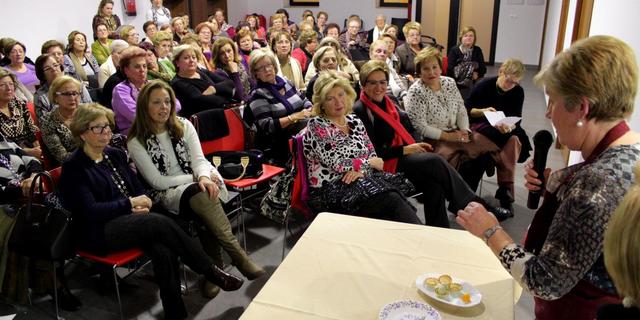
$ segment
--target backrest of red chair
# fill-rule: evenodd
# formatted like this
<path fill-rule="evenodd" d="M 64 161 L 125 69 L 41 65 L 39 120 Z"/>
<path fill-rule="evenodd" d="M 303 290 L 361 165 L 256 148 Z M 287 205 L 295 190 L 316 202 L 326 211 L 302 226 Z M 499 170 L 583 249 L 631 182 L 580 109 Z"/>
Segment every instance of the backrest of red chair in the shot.
<path fill-rule="evenodd" d="M 57 186 L 59 183 L 62 167 L 57 167 L 53 169 L 48 171 L 48 172 L 52 179 L 54 184 Z M 45 181 L 44 186 L 45 186 L 45 190 L 46 192 L 50 192 L 56 188 Z"/>
<path fill-rule="evenodd" d="M 35 107 L 33 102 L 27 102 L 27 104 L 26 104 L 29 111 L 31 117 L 35 125 L 36 123 L 37 127 L 39 125 L 37 117 L 35 111 Z"/>
<path fill-rule="evenodd" d="M 442 70 L 444 74 L 445 72 L 445 75 L 447 70 L 448 64 L 448 58 L 446 55 L 442 57 Z"/>
<path fill-rule="evenodd" d="M 244 150 L 244 126 L 243 121 L 237 113 L 232 109 L 226 109 L 224 112 L 229 129 L 229 133 L 227 136 L 213 140 L 205 141 L 201 141 L 201 146 L 205 155 L 208 155 L 216 151 L 239 151 Z"/>
<path fill-rule="evenodd" d="M 290 150 L 293 156 L 292 164 L 296 171 L 293 184 L 291 200 L 291 207 L 300 211 L 304 214 L 307 219 L 311 219 L 313 217 L 313 213 L 306 203 L 309 198 L 306 161 L 303 152 L 302 144 L 303 138 L 303 134 L 298 134 L 289 141 Z"/>

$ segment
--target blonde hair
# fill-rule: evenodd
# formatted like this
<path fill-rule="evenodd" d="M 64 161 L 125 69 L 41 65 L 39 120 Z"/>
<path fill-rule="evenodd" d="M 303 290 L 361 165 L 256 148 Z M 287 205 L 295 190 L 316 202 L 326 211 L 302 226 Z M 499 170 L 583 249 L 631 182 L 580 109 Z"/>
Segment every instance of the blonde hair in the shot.
<path fill-rule="evenodd" d="M 335 39 L 331 37 L 324 37 L 320 42 L 318 46 L 318 48 L 329 46 L 333 47 L 335 52 L 336 52 L 336 56 L 338 60 L 338 64 L 342 67 L 344 67 L 348 65 L 348 63 L 343 55 L 341 51 L 341 46 L 338 40 Z"/>
<path fill-rule="evenodd" d="M 298 39 L 300 47 L 303 48 L 308 44 L 314 41 L 315 39 L 317 42 L 317 34 L 315 31 L 311 30 L 306 30 L 301 33 Z"/>
<path fill-rule="evenodd" d="M 621 296 L 625 297 L 625 302 L 640 307 L 640 273 L 637 272 L 640 270 L 640 165 L 636 165 L 634 170 L 635 178 L 635 184 L 629 188 L 624 198 L 612 215 L 610 219 L 604 235 L 604 260 L 606 268 L 614 283 L 617 290 Z"/>
<path fill-rule="evenodd" d="M 372 55 L 374 51 L 377 46 L 382 45 L 387 53 L 388 53 L 388 46 L 386 42 L 382 39 L 377 39 L 370 44 L 369 51 L 369 57 L 371 58 Z"/>
<path fill-rule="evenodd" d="M 183 137 L 184 133 L 184 127 L 182 122 L 178 120 L 176 113 L 176 97 L 174 91 L 167 83 L 162 80 L 153 80 L 146 84 L 141 90 L 138 96 L 136 104 L 136 114 L 135 119 L 129 131 L 127 139 L 129 141 L 137 138 L 140 143 L 144 145 L 147 138 L 154 133 L 153 129 L 155 126 L 149 112 L 150 99 L 151 93 L 155 90 L 164 90 L 169 94 L 171 106 L 169 116 L 166 125 L 167 129 L 171 134 L 172 138 L 178 139 Z"/>
<path fill-rule="evenodd" d="M 474 40 L 472 45 L 475 46 L 477 38 L 476 31 L 472 26 L 465 26 L 459 33 L 458 40 L 458 44 L 461 44 L 462 42 L 462 38 L 466 33 L 471 32 L 472 32 L 474 36 Z"/>
<path fill-rule="evenodd" d="M 272 51 L 267 48 L 261 48 L 252 51 L 250 55 L 249 62 L 250 71 L 253 77 L 257 79 L 255 75 L 256 73 L 256 67 L 259 61 L 266 57 L 272 64 L 273 68 L 277 71 L 277 63 L 275 55 Z"/>
<path fill-rule="evenodd" d="M 80 82 L 74 78 L 66 75 L 64 75 L 55 79 L 52 83 L 49 89 L 48 94 L 48 98 L 51 103 L 55 103 L 56 94 L 60 89 L 60 88 L 68 83 L 72 83 L 77 86 L 78 92 L 82 93 L 82 86 Z"/>
<path fill-rule="evenodd" d="M 102 116 L 106 117 L 112 129 L 115 127 L 114 115 L 113 111 L 97 103 L 80 104 L 75 112 L 72 120 L 69 126 L 69 128 L 78 146 L 82 147 L 84 143 L 80 136 L 89 129 L 89 124 L 93 121 Z"/>
<path fill-rule="evenodd" d="M 162 41 L 173 41 L 173 36 L 171 32 L 167 31 L 159 31 L 152 37 L 152 41 L 154 45 L 154 46 L 158 47 Z"/>
<path fill-rule="evenodd" d="M 441 69 L 442 69 L 442 57 L 440 51 L 436 48 L 429 46 L 422 49 L 416 56 L 414 60 L 414 63 L 416 67 L 416 71 L 421 69 L 420 64 L 424 62 L 427 62 L 433 59 L 435 59 Z"/>
<path fill-rule="evenodd" d="M 360 85 L 363 88 L 370 74 L 376 71 L 380 71 L 384 73 L 387 81 L 389 80 L 389 67 L 385 62 L 376 60 L 369 60 L 361 67 L 359 75 Z"/>
<path fill-rule="evenodd" d="M 172 62 L 177 71 L 179 71 L 179 66 L 178 68 L 177 62 L 182 54 L 186 51 L 190 50 L 193 51 L 197 59 L 197 54 L 198 50 L 193 46 L 189 44 L 183 44 L 174 48 L 172 55 Z"/>
<path fill-rule="evenodd" d="M 126 39 L 128 38 L 128 34 L 131 30 L 135 30 L 135 27 L 131 25 L 125 25 L 120 28 L 120 32 L 119 33 L 120 39 Z"/>
<path fill-rule="evenodd" d="M 582 98 L 586 98 L 590 104 L 587 119 L 595 119 L 603 121 L 611 121 L 625 118 L 631 115 L 634 109 L 634 102 L 638 86 L 638 65 L 632 48 L 624 42 L 612 36 L 599 35 L 579 40 L 568 49 L 556 56 L 553 61 L 534 77 L 534 82 L 538 85 L 546 88 L 564 99 L 567 110 L 571 111 L 581 103 Z"/>
<path fill-rule="evenodd" d="M 516 77 L 517 78 L 522 78 L 524 75 L 526 71 L 524 64 L 519 60 L 517 59 L 509 58 L 503 62 L 499 69 L 500 70 L 506 75 L 512 75 Z"/>
<path fill-rule="evenodd" d="M 413 21 L 410 21 L 405 24 L 402 29 L 403 34 L 407 37 L 410 30 L 417 30 L 420 34 L 422 31 L 421 24 L 417 22 Z"/>
<path fill-rule="evenodd" d="M 318 72 L 321 71 L 320 66 L 320 61 L 325 54 L 329 51 L 333 51 L 337 61 L 338 62 L 336 50 L 331 46 L 325 46 L 327 47 L 322 47 L 318 49 L 315 53 L 312 58 L 312 62 L 314 66 Z M 340 64 L 336 63 L 337 67 Z"/>
<path fill-rule="evenodd" d="M 356 97 L 355 91 L 351 86 L 348 80 L 343 77 L 338 75 L 336 71 L 332 70 L 326 70 L 321 72 L 314 85 L 312 99 L 313 103 L 312 112 L 315 115 L 323 117 L 325 116 L 323 105 L 326 101 L 326 97 L 331 90 L 335 87 L 340 87 L 345 91 L 347 98 L 345 102 L 345 114 L 350 114 L 352 111 L 352 107 Z"/>

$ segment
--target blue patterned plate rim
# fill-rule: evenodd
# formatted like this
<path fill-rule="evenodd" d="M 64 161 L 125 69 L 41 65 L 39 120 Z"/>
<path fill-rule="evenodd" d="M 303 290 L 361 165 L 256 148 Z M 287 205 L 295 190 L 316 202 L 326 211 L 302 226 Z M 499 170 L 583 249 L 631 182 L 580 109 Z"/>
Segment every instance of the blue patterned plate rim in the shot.
<path fill-rule="evenodd" d="M 441 320 L 441 317 L 437 310 L 426 303 L 412 300 L 401 300 L 392 302 L 384 306 L 379 313 L 379 320 Z"/>

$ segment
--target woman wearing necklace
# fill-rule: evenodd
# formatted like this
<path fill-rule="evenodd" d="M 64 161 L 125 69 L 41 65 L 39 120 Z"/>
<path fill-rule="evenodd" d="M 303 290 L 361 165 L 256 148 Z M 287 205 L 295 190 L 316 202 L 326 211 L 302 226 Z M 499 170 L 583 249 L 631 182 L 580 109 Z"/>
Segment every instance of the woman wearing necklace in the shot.
<path fill-rule="evenodd" d="M 112 107 L 115 114 L 116 125 L 122 134 L 127 135 L 136 115 L 136 102 L 140 91 L 147 81 L 147 53 L 144 49 L 137 47 L 129 47 L 123 51 L 119 61 L 121 69 L 127 78 L 123 81 L 114 87 L 112 99 Z M 179 111 L 181 107 L 178 101 L 177 107 Z"/>
<path fill-rule="evenodd" d="M 43 54 L 36 59 L 35 68 L 37 77 L 40 81 L 40 86 L 34 96 L 35 111 L 38 125 L 39 124 L 43 123 L 45 116 L 53 110 L 55 106 L 55 102 L 52 103 L 49 97 L 49 90 L 53 82 L 57 79 L 63 76 L 63 66 L 58 63 L 54 55 L 50 54 Z M 80 93 L 80 103 L 88 103 L 92 102 L 89 92 L 84 85 L 81 85 Z"/>
<path fill-rule="evenodd" d="M 171 23 L 171 14 L 169 9 L 163 6 L 163 0 L 151 0 L 152 5 L 150 9 L 147 11 L 146 18 L 147 21 L 153 21 L 156 25 L 158 29 L 163 26 Z"/>
<path fill-rule="evenodd" d="M 97 104 L 86 104 L 78 107 L 70 126 L 71 132 L 80 145 L 63 164 L 59 187 L 62 203 L 74 216 L 74 236 L 79 249 L 98 254 L 103 254 L 135 248 L 139 248 L 153 261 L 154 279 L 160 289 L 160 296 L 164 310 L 164 319 L 183 319 L 188 316 L 180 291 L 180 271 L 179 259 L 197 273 L 204 275 L 206 280 L 219 286 L 222 290 L 230 291 L 239 289 L 244 284 L 242 280 L 219 269 L 204 251 L 201 245 L 182 230 L 171 218 L 150 212 L 152 201 L 145 193 L 141 184 L 127 162 L 127 157 L 124 152 L 107 146 L 112 136 L 113 112 Z"/>
<path fill-rule="evenodd" d="M 518 85 L 525 73 L 525 68 L 521 61 L 513 59 L 507 59 L 498 70 L 498 76 L 490 77 L 483 80 L 474 87 L 469 98 L 466 102 L 466 106 L 469 113 L 471 129 L 488 138 L 500 148 L 499 156 L 501 160 L 497 169 L 498 181 L 498 189 L 495 197 L 499 200 L 502 207 L 510 208 L 515 196 L 514 189 L 515 170 L 516 162 L 522 163 L 528 158 L 532 148 L 528 137 L 520 122 L 512 126 L 505 125 L 492 127 L 484 115 L 484 112 L 503 112 L 508 117 L 522 117 L 522 111 L 524 99 L 524 90 Z M 476 167 L 474 181 L 479 181 L 485 173 L 485 166 L 479 163 Z M 475 183 L 470 184 L 474 187 L 478 185 Z"/>
<path fill-rule="evenodd" d="M 455 80 L 463 98 L 467 99 L 473 86 L 480 79 L 484 77 L 486 70 L 482 49 L 476 45 L 476 33 L 474 27 L 468 26 L 460 30 L 459 39 L 459 45 L 451 48 L 448 54 L 448 63 L 446 73 L 447 76 L 451 77 Z"/>
<path fill-rule="evenodd" d="M 306 126 L 307 119 L 311 114 L 310 109 L 312 105 L 294 86 L 291 82 L 277 75 L 277 58 L 268 48 L 254 50 L 250 57 L 250 68 L 252 76 L 257 80 L 257 86 L 251 93 L 248 103 L 249 108 L 245 108 L 244 119 L 250 124 L 255 123 L 258 129 L 256 140 L 256 146 L 262 150 L 271 149 L 271 154 L 266 155 L 278 165 L 286 167 L 289 157 L 289 139 Z"/>
<path fill-rule="evenodd" d="M 373 145 L 370 141 L 363 123 L 350 111 L 356 95 L 349 82 L 334 71 L 324 71 L 315 82 L 313 114 L 317 115 L 309 120 L 303 139 L 303 148 L 308 170 L 308 179 L 310 188 L 308 204 L 314 212 L 329 211 L 347 214 L 361 215 L 409 223 L 420 224 L 414 207 L 410 205 L 404 195 L 395 188 L 380 182 L 374 172 L 383 170 L 383 160 L 377 156 Z"/>
<path fill-rule="evenodd" d="M 468 171 L 475 168 L 464 164 L 468 161 L 481 157 L 490 157 L 497 162 L 502 161 L 498 156 L 499 148 L 488 138 L 470 129 L 468 115 L 462 98 L 452 78 L 441 76 L 442 60 L 438 48 L 428 47 L 419 52 L 415 60 L 416 66 L 420 72 L 420 78 L 413 83 L 407 92 L 407 96 L 405 100 L 405 109 L 420 139 L 432 145 L 435 153 L 440 154 L 456 169 L 470 186 L 475 190 L 471 175 Z"/>
<path fill-rule="evenodd" d="M 67 52 L 64 57 L 64 66 L 68 75 L 73 77 L 84 83 L 86 85 L 90 85 L 89 77 L 93 77 L 97 85 L 97 80 L 100 69 L 98 63 L 91 53 L 87 52 L 87 47 L 86 36 L 79 31 L 73 31 L 69 34 L 68 39 Z"/>
<path fill-rule="evenodd" d="M 70 131 L 69 126 L 80 101 L 81 90 L 82 86 L 78 81 L 71 77 L 67 76 L 61 76 L 52 82 L 48 93 L 49 99 L 56 107 L 44 117 L 41 123 L 42 137 L 44 145 L 49 154 L 53 157 L 56 162 L 55 166 L 60 165 L 77 146 Z"/>
<path fill-rule="evenodd" d="M 615 290 L 614 284 L 606 270 L 603 255 L 604 232 L 615 210 L 634 181 L 634 167 L 640 156 L 640 134 L 630 130 L 625 119 L 633 113 L 638 84 L 638 64 L 632 48 L 620 40 L 610 36 L 594 36 L 575 42 L 570 48 L 560 54 L 533 79 L 536 83 L 543 86 L 550 99 L 546 115 L 555 128 L 559 142 L 571 149 L 580 152 L 584 162 L 551 173 L 550 167 L 544 171 L 544 178 L 537 175 L 531 161 L 526 164 L 525 186 L 530 190 L 544 191 L 544 200 L 529 226 L 524 245 L 518 244 L 481 205 L 472 203 L 458 213 L 457 222 L 475 236 L 483 239 L 498 258 L 504 267 L 524 289 L 534 296 L 536 319 L 544 320 L 549 319 L 595 319 L 597 308 L 605 304 L 620 303 L 622 299 Z"/>
<path fill-rule="evenodd" d="M 97 39 L 97 26 L 101 20 L 103 22 L 106 24 L 109 34 L 109 38 L 114 39 L 118 38 L 115 31 L 121 26 L 120 18 L 115 14 L 113 14 L 113 8 L 114 4 L 113 0 L 101 0 L 98 7 L 97 14 L 94 16 L 92 24 L 93 32 L 93 36 L 94 40 Z"/>
<path fill-rule="evenodd" d="M 29 155 L 38 158 L 41 156 L 41 149 L 39 143 L 36 138 L 36 133 L 38 129 L 35 125 L 26 105 L 26 102 L 17 98 L 15 92 L 18 81 L 15 75 L 4 69 L 0 69 L 0 133 L 8 140 L 17 144 Z"/>
<path fill-rule="evenodd" d="M 165 209 L 188 220 L 194 220 L 205 227 L 207 231 L 199 232 L 201 245 L 217 266 L 223 269 L 224 265 L 221 248 L 228 253 L 237 269 L 250 280 L 261 276 L 266 272 L 254 263 L 242 248 L 232 232 L 231 226 L 220 201 L 229 198 L 222 178 L 217 171 L 203 155 L 198 136 L 192 124 L 187 120 L 176 116 L 176 100 L 172 89 L 164 82 L 157 80 L 147 84 L 140 94 L 136 110 L 136 117 L 128 136 L 128 149 L 140 173 L 153 190 L 152 195 Z M 202 293 L 205 297 L 214 298 L 221 289 L 210 282 L 205 282 Z"/>

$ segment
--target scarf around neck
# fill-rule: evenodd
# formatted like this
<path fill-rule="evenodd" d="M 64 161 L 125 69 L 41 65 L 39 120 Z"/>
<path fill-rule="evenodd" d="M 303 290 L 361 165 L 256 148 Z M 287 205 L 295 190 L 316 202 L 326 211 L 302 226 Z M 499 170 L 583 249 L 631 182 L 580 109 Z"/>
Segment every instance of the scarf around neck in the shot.
<path fill-rule="evenodd" d="M 258 88 L 263 88 L 269 91 L 273 97 L 275 97 L 279 102 L 283 104 L 287 111 L 287 114 L 291 114 L 294 110 L 294 108 L 289 102 L 286 97 L 278 91 L 285 88 L 286 82 L 282 77 L 276 76 L 276 83 L 274 84 L 269 83 L 258 80 L 257 85 Z"/>
<path fill-rule="evenodd" d="M 168 174 L 167 157 L 160 145 L 160 142 L 158 138 L 155 134 L 151 134 L 146 140 L 146 150 L 156 168 L 160 171 L 162 175 L 167 176 Z M 176 156 L 179 165 L 182 171 L 186 174 L 192 174 L 193 172 L 190 165 L 188 149 L 183 137 L 177 139 L 172 135 L 171 131 L 168 131 L 173 148 L 172 148 Z"/>

